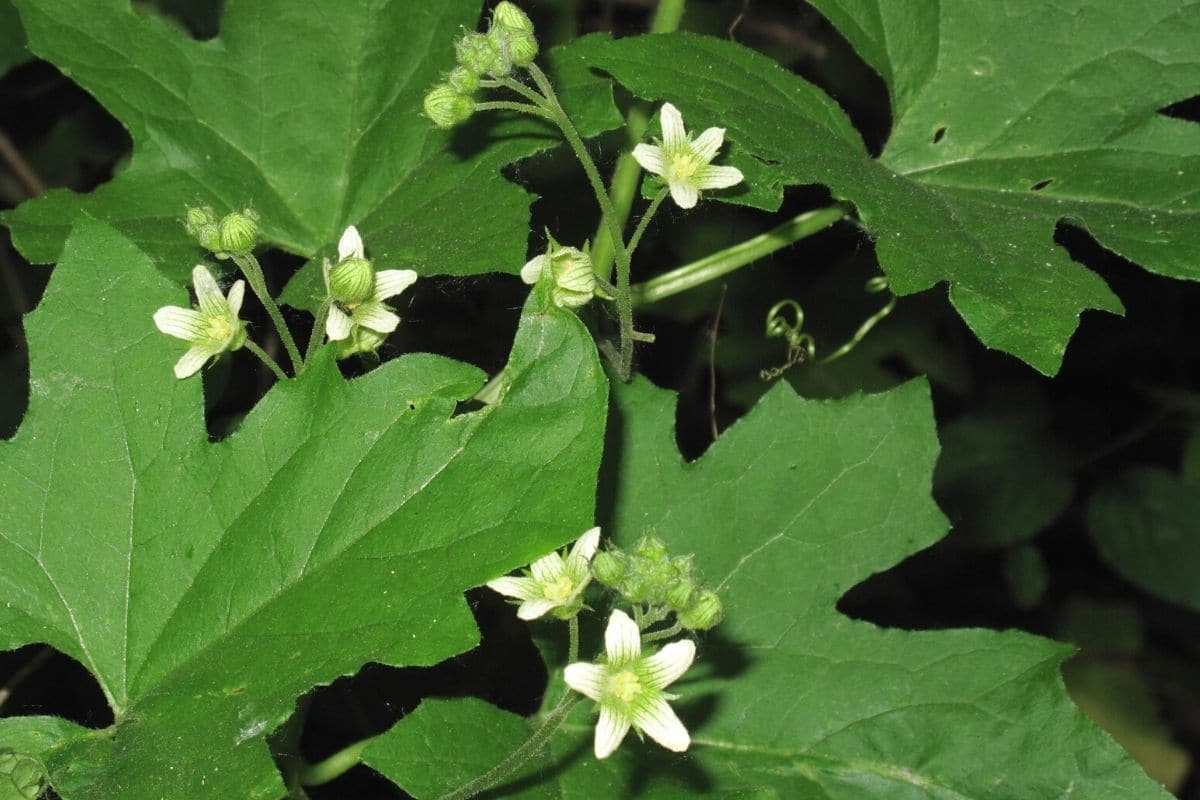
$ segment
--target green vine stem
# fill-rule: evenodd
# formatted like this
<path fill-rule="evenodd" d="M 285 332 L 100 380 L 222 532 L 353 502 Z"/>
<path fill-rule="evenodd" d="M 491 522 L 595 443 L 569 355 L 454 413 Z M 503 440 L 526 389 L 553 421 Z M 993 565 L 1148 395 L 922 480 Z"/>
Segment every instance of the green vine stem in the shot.
<path fill-rule="evenodd" d="M 275 375 L 279 380 L 283 381 L 288 380 L 288 376 L 273 358 L 264 350 L 252 340 L 248 339 L 245 342 L 245 347 L 261 360 Z"/>
<path fill-rule="evenodd" d="M 314 318 L 314 323 L 305 352 L 304 362 L 306 366 L 314 357 L 324 339 L 326 325 L 332 301 L 327 297 L 320 306 Z"/>
<path fill-rule="evenodd" d="M 665 187 L 657 193 L 644 213 L 637 226 L 626 247 L 628 252 L 632 254 L 636 249 L 651 220 L 664 200 L 668 196 L 669 190 Z"/>
<path fill-rule="evenodd" d="M 611 183 L 610 196 L 619 227 L 625 229 L 637 189 L 641 168 L 633 158 L 631 152 L 625 151 L 619 156 L 614 169 Z M 686 6 L 685 0 L 660 0 L 657 6 L 649 28 L 651 34 L 674 32 L 678 29 Z M 596 272 L 601 277 L 607 279 L 610 275 L 614 252 L 606 221 L 602 219 L 593 238 L 591 255 Z M 628 111 L 626 117 L 626 129 L 630 149 L 641 141 L 648 126 L 650 114 L 645 104 L 635 103 Z"/>
<path fill-rule="evenodd" d="M 325 759 L 314 764 L 305 765 L 298 773 L 299 783 L 305 786 L 316 786 L 331 782 L 362 762 L 362 754 L 369 745 L 379 737 L 370 737 L 355 742 Z"/>
<path fill-rule="evenodd" d="M 291 332 L 283 318 L 279 308 L 268 291 L 262 267 L 252 253 L 244 256 L 234 255 L 233 259 L 245 276 L 249 285 L 265 308 L 275 327 L 291 362 L 294 375 L 303 371 L 304 363 Z M 259 349 L 256 353 L 271 367 L 275 362 Z M 281 374 L 282 380 L 287 378 L 275 364 L 274 370 Z"/>
<path fill-rule="evenodd" d="M 631 292 L 634 306 L 647 305 L 678 294 L 728 274 L 763 257 L 820 231 L 849 215 L 850 207 L 840 204 L 806 212 L 760 235 L 675 269 L 632 287 Z"/>

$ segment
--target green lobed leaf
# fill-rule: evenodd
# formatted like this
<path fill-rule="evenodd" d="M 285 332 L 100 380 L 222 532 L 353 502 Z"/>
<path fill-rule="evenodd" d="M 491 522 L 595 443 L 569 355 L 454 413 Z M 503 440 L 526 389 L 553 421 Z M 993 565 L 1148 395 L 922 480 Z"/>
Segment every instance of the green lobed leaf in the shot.
<path fill-rule="evenodd" d="M 81 662 L 99 682 L 117 721 L 103 732 L 71 728 L 38 754 L 63 800 L 162 798 L 278 798 L 284 790 L 263 738 L 289 715 L 297 695 L 370 662 L 432 665 L 477 643 L 478 631 L 460 593 L 570 540 L 591 524 L 606 405 L 606 383 L 589 335 L 573 315 L 530 305 L 524 313 L 507 372 L 512 385 L 501 404 L 457 415 L 455 406 L 478 388 L 484 376 L 472 366 L 425 354 L 403 356 L 352 382 L 340 376 L 328 347 L 300 378 L 274 386 L 230 438 L 216 444 L 206 440 L 200 380 L 176 381 L 170 371 L 181 344 L 155 331 L 150 318 L 156 307 L 184 302 L 185 295 L 155 271 L 152 260 L 105 223 L 84 219 L 69 239 L 40 306 L 27 320 L 32 373 L 30 408 L 14 440 L 0 444 L 0 650 L 45 641 Z M 20 719 L 0 719 L 0 742 L 34 724 Z"/>
<path fill-rule="evenodd" d="M 217 38 L 201 43 L 161 18 L 134 9 L 127 0 L 16 0 L 33 50 L 87 89 L 127 127 L 134 141 L 133 161 L 117 178 L 86 196 L 56 190 L 4 216 L 23 255 L 37 264 L 55 260 L 72 221 L 81 209 L 107 221 L 137 241 L 172 276 L 184 275 L 198 252 L 178 231 L 186 205 L 208 204 L 223 212 L 253 205 L 262 215 L 266 241 L 305 258 L 329 251 L 347 224 L 357 224 L 380 263 L 417 270 L 422 275 L 517 271 L 524 261 L 531 195 L 500 176 L 500 167 L 559 143 L 542 124 L 523 120 L 492 128 L 486 120 L 464 129 L 443 133 L 421 114 L 423 94 L 454 64 L 453 40 L 479 20 L 480 4 L 475 0 L 429 3 L 406 0 L 349 4 L 332 0 L 298 4 L 287 0 L 229 3 Z M 618 123 L 607 87 L 584 72 L 564 75 L 567 98 L 587 134 Z"/>
<path fill-rule="evenodd" d="M 1088 531 L 1105 561 L 1124 577 L 1149 593 L 1200 611 L 1200 539 L 1196 534 L 1200 510 L 1200 494 L 1195 485 L 1166 470 L 1149 467 L 1134 467 L 1102 484 L 1090 498 L 1087 511 Z"/>
<path fill-rule="evenodd" d="M 640 379 L 613 388 L 614 412 L 606 454 L 601 508 L 611 512 L 604 529 L 626 547 L 651 526 L 675 553 L 695 552 L 695 563 L 720 591 L 728 614 L 719 628 L 700 637 L 697 665 L 670 689 L 681 697 L 673 703 L 694 737 L 691 750 L 679 757 L 631 737 L 611 759 L 598 763 L 591 754 L 590 719 L 577 711 L 554 742 L 552 752 L 495 794 L 513 797 L 539 779 L 554 784 L 559 796 L 665 798 L 701 796 L 814 800 L 1023 799 L 1067 795 L 1088 800 L 1167 797 L 1110 739 L 1075 709 L 1065 694 L 1058 666 L 1071 648 L 1020 632 L 888 630 L 840 615 L 835 605 L 847 589 L 939 539 L 946 523 L 929 496 L 937 445 L 927 387 L 917 380 L 883 395 L 828 401 L 803 400 L 779 384 L 694 463 L 684 463 L 673 440 L 674 397 Z M 424 727 L 430 752 L 469 750 L 487 728 L 480 723 Z M 388 733 L 373 749 L 413 740 L 411 733 Z M 384 771 L 404 783 L 413 773 L 391 761 Z"/>
<path fill-rule="evenodd" d="M 1010 352 L 1047 375 L 1056 372 L 1083 309 L 1121 311 L 1121 305 L 1100 277 L 1074 261 L 1053 240 L 1059 222 L 1086 228 L 1102 245 L 1158 274 L 1200 280 L 1200 127 L 1159 113 L 1162 108 L 1195 95 L 1200 84 L 1200 5 L 1190 0 L 1167 0 L 1119 5 L 1083 0 L 1049 4 L 1034 0 L 1013 2 L 889 3 L 882 0 L 812 0 L 889 85 L 894 127 L 881 157 L 872 159 L 839 107 L 819 90 L 760 55 L 728 41 L 685 34 L 579 41 L 570 48 L 641 97 L 675 102 L 691 127 L 725 126 L 734 148 L 770 164 L 774 196 L 782 185 L 821 183 L 855 205 L 897 294 L 911 294 L 945 280 L 954 306 L 985 345 Z"/>

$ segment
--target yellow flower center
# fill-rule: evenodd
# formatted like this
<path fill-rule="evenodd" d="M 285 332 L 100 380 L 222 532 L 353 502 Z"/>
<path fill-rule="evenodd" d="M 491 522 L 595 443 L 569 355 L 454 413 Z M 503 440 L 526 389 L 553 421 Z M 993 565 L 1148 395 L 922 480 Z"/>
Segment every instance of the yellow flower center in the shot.
<path fill-rule="evenodd" d="M 699 168 L 699 164 L 694 157 L 686 153 L 674 155 L 669 170 L 671 180 L 685 180 L 693 177 Z"/>
<path fill-rule="evenodd" d="M 233 331 L 228 319 L 221 317 L 212 317 L 207 320 L 208 324 L 206 333 L 211 340 L 216 341 L 223 342 L 230 337 Z"/>
<path fill-rule="evenodd" d="M 612 678 L 612 694 L 620 700 L 627 703 L 631 702 L 638 696 L 641 691 L 640 681 L 635 673 L 631 670 L 624 670 Z"/>
<path fill-rule="evenodd" d="M 567 575 L 561 575 L 553 582 L 544 587 L 544 596 L 548 599 L 563 602 L 567 601 L 571 596 L 575 588 L 574 582 Z"/>

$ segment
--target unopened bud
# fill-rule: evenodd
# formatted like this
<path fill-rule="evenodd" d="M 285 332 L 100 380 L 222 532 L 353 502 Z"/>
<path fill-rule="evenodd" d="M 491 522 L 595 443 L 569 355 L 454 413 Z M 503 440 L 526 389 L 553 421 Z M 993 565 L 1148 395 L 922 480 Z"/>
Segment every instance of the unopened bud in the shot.
<path fill-rule="evenodd" d="M 184 223 L 186 231 L 190 236 L 197 237 L 202 229 L 208 226 L 217 224 L 218 220 L 212 208 L 206 206 L 204 207 L 188 207 Z"/>
<path fill-rule="evenodd" d="M 257 241 L 259 231 L 258 215 L 248 208 L 241 212 L 234 212 L 227 215 L 220 221 L 219 228 L 220 250 L 233 255 L 248 255 L 253 249 Z"/>
<path fill-rule="evenodd" d="M 572 247 L 561 247 L 548 254 L 551 262 L 551 274 L 555 283 L 551 292 L 554 303 L 558 306 L 572 309 L 582 307 L 593 298 L 597 282 L 593 264 L 588 254 Z"/>
<path fill-rule="evenodd" d="M 357 354 L 374 354 L 386 339 L 386 335 L 360 325 L 354 325 L 351 332 L 350 336 L 343 340 L 336 342 L 336 359 L 342 360 Z"/>
<path fill-rule="evenodd" d="M 696 630 L 707 630 L 718 624 L 723 617 L 723 606 L 720 599 L 716 593 L 710 590 L 705 590 L 698 593 L 691 606 L 678 613 L 677 618 L 680 624 L 687 629 Z"/>
<path fill-rule="evenodd" d="M 497 26 L 502 26 L 512 31 L 532 34 L 534 30 L 533 23 L 526 13 L 515 4 L 504 0 L 495 7 L 493 12 L 492 25 Z"/>
<path fill-rule="evenodd" d="M 446 83 L 456 92 L 462 95 L 470 95 L 478 89 L 480 80 L 479 75 L 472 72 L 463 67 L 459 66 L 454 68 L 447 76 Z"/>
<path fill-rule="evenodd" d="M 474 112 L 475 103 L 468 95 L 461 93 L 448 84 L 439 84 L 427 93 L 424 99 L 424 110 L 426 115 L 440 128 L 446 129 L 451 128 L 469 119 Z"/>
<path fill-rule="evenodd" d="M 354 306 L 368 299 L 374 293 L 375 279 L 374 268 L 369 260 L 351 256 L 343 260 L 331 268 L 329 273 L 330 293 L 334 300 L 350 306 Z"/>
<path fill-rule="evenodd" d="M 488 74 L 500 77 L 508 75 L 511 71 L 512 64 L 505 48 L 498 46 L 498 42 L 485 34 L 470 31 L 455 44 L 457 61 L 464 69 L 478 76 Z"/>
<path fill-rule="evenodd" d="M 219 253 L 223 251 L 219 224 L 213 223 L 201 227 L 195 235 L 201 247 L 214 253 Z"/>
<path fill-rule="evenodd" d="M 652 531 L 648 531 L 642 537 L 635 546 L 635 552 L 638 557 L 650 563 L 665 561 L 668 557 L 668 552 L 665 543 L 655 535 Z"/>
<path fill-rule="evenodd" d="M 623 554 L 618 551 L 603 551 L 596 554 L 592 563 L 592 568 L 594 576 L 601 584 L 614 588 L 618 586 L 628 573 L 628 566 Z"/>
<path fill-rule="evenodd" d="M 694 600 L 695 584 L 689 579 L 680 579 L 669 585 L 665 598 L 669 606 L 677 611 L 690 608 Z"/>

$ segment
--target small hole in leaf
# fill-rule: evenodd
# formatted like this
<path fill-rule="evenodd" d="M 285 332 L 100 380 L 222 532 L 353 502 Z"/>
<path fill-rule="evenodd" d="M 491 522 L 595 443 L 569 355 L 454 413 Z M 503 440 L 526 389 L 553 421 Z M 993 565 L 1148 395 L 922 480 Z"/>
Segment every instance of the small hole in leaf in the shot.
<path fill-rule="evenodd" d="M 1041 191 L 1053 182 L 1055 180 L 1052 178 L 1039 181 L 1033 184 L 1029 187 L 1030 191 Z"/>
<path fill-rule="evenodd" d="M 11 691 L 3 708 L 4 716 L 58 716 L 92 729 L 102 729 L 111 726 L 114 721 L 113 713 L 98 682 L 84 666 L 74 659 L 53 648 L 43 645 L 30 645 L 16 650 L 0 653 L 0 686 L 8 686 Z"/>
<path fill-rule="evenodd" d="M 932 143 L 936 144 L 940 143 L 944 138 L 947 131 L 947 126 L 941 126 L 935 130 L 932 139 Z"/>

